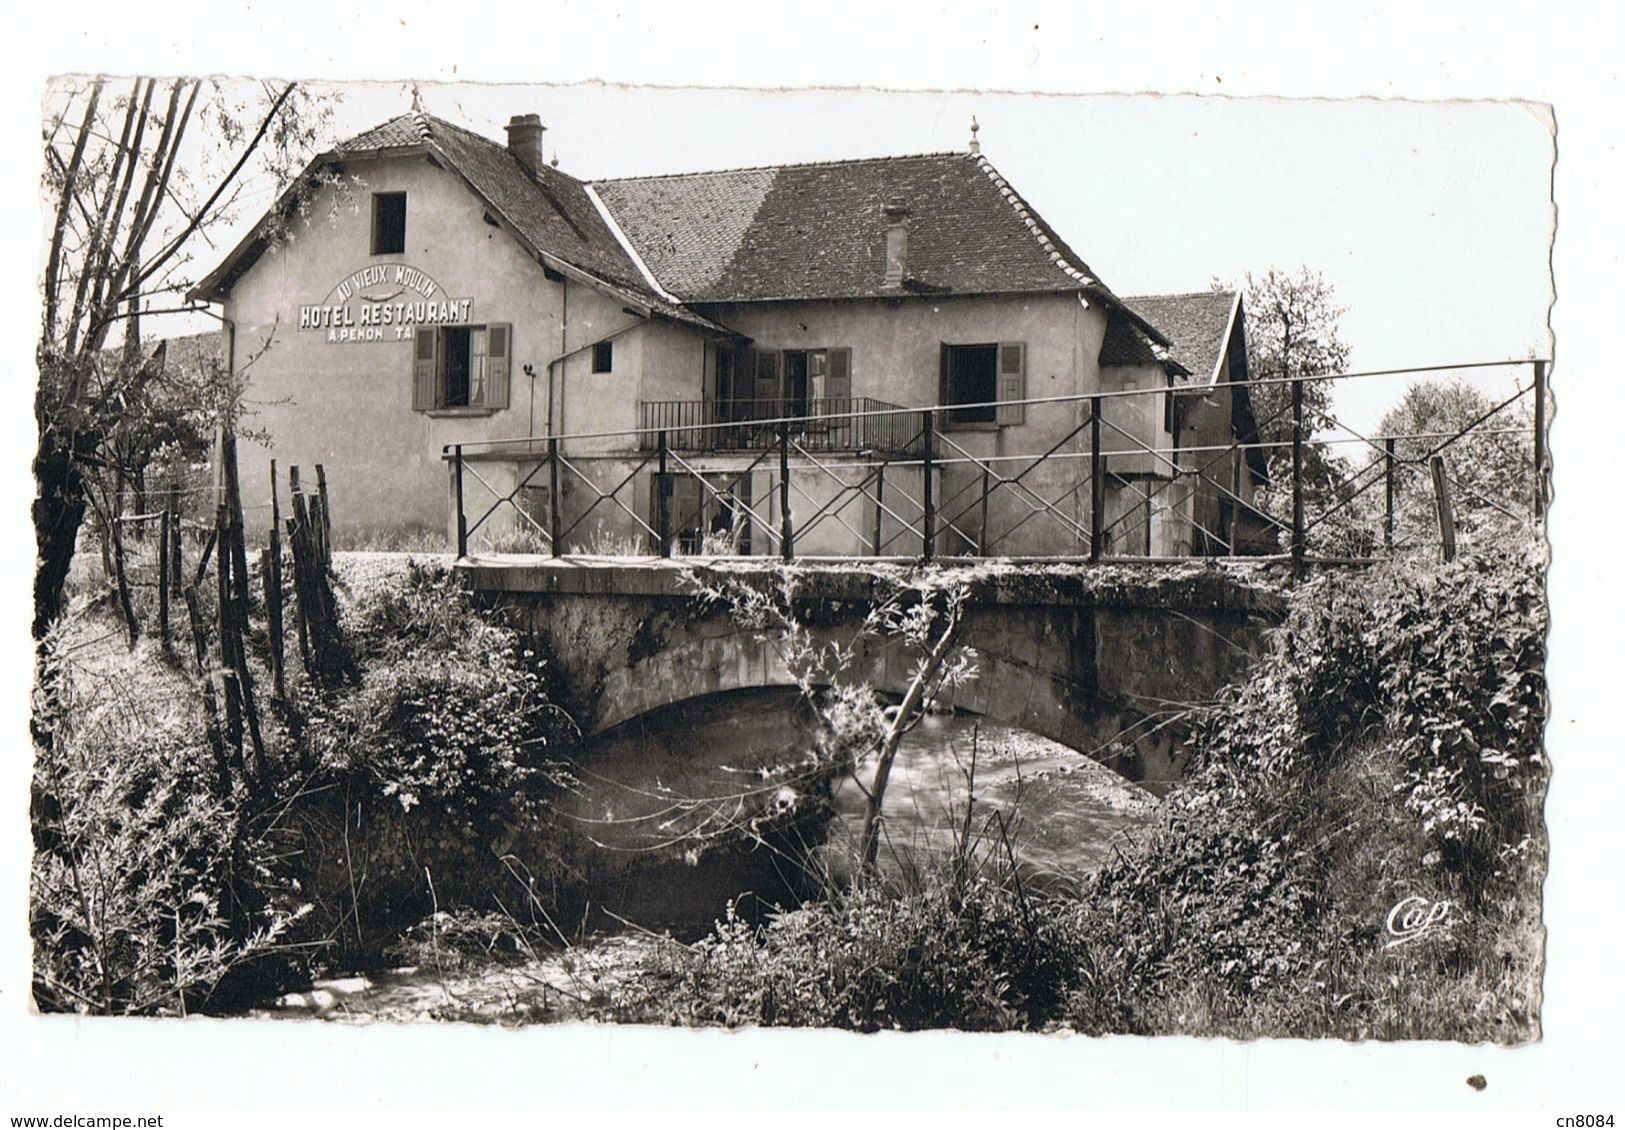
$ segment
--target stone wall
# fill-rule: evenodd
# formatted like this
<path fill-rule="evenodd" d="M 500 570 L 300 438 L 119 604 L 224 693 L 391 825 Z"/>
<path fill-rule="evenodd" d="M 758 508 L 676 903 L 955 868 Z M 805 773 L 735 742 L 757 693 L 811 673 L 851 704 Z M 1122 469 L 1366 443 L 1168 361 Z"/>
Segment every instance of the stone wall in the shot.
<path fill-rule="evenodd" d="M 1065 566 L 987 568 L 974 573 L 964 643 L 976 651 L 978 676 L 946 697 L 945 703 L 1048 737 L 1112 767 L 1128 779 L 1156 786 L 1176 779 L 1184 769 L 1181 726 L 1159 724 L 1182 703 L 1205 702 L 1227 683 L 1242 678 L 1281 613 L 1280 595 L 1257 573 L 1193 566 L 1154 572 Z M 775 641 L 737 628 L 724 609 L 699 605 L 679 563 L 624 565 L 570 563 L 474 564 L 464 566 L 477 590 L 502 608 L 552 662 L 556 696 L 590 736 L 663 706 L 719 692 L 794 683 Z M 796 570 L 806 604 L 802 617 L 818 644 L 849 641 L 893 568 L 807 566 Z M 895 696 L 906 691 L 914 658 L 892 644 L 859 650 L 852 677 Z M 765 565 L 744 571 L 769 580 L 778 570 Z"/>

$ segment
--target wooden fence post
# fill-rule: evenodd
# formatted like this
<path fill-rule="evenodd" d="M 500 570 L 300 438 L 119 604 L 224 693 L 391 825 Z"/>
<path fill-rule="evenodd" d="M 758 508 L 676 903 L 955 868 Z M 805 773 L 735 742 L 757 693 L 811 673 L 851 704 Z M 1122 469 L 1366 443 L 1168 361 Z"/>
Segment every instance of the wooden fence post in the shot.
<path fill-rule="evenodd" d="M 1537 360 L 1534 364 L 1535 421 L 1534 426 L 1534 513 L 1537 519 L 1544 519 L 1548 490 L 1546 461 L 1547 457 L 1546 418 L 1546 362 Z"/>
<path fill-rule="evenodd" d="M 1292 382 L 1292 407 L 1294 424 L 1292 447 L 1292 514 L 1291 551 L 1294 576 L 1302 576 L 1306 552 L 1306 533 L 1303 491 L 1304 392 L 1304 382 L 1300 379 Z"/>
<path fill-rule="evenodd" d="M 161 641 L 167 649 L 170 643 L 169 600 L 169 584 L 170 576 L 169 565 L 171 529 L 171 512 L 166 508 L 161 512 L 160 523 L 160 532 L 157 555 L 159 631 Z"/>
<path fill-rule="evenodd" d="M 324 569 L 331 566 L 332 549 L 330 505 L 324 464 L 316 463 L 315 468 L 317 479 L 317 495 L 320 502 L 320 520 L 317 530 Z"/>
<path fill-rule="evenodd" d="M 1434 485 L 1436 504 L 1441 535 L 1442 558 L 1445 563 L 1452 561 L 1456 553 L 1456 533 L 1446 465 L 1443 454 L 1433 454 L 1429 460 Z"/>
<path fill-rule="evenodd" d="M 264 570 L 273 693 L 277 699 L 286 699 L 285 672 L 285 655 L 281 523 L 276 461 L 272 459 L 270 465 L 272 517 L 269 532 L 266 566 Z"/>
<path fill-rule="evenodd" d="M 1386 552 L 1392 553 L 1394 546 L 1394 536 L 1396 501 L 1395 471 L 1396 467 L 1396 441 L 1394 437 L 1388 437 L 1384 439 L 1385 465 L 1385 496 L 1384 541 Z"/>
<path fill-rule="evenodd" d="M 203 698 L 205 733 L 216 763 L 218 792 L 223 797 L 229 795 L 231 784 L 231 773 L 221 732 L 213 678 L 207 659 L 207 638 L 199 603 L 196 584 L 186 584 L 183 589 L 183 597 L 188 613 Z"/>

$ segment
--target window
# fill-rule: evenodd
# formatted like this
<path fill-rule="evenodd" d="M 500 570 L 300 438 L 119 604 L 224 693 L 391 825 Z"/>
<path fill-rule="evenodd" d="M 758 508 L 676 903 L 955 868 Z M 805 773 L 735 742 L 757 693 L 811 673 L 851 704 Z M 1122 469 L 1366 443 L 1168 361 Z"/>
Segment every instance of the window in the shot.
<path fill-rule="evenodd" d="M 406 248 L 406 192 L 373 194 L 372 255 L 403 254 Z"/>
<path fill-rule="evenodd" d="M 659 512 L 663 493 L 667 520 L 674 549 L 683 554 L 728 555 L 749 555 L 751 551 L 750 475 L 710 474 L 701 476 L 680 472 L 652 475 L 649 521 L 655 532 L 650 539 L 651 549 L 658 553 Z"/>
<path fill-rule="evenodd" d="M 719 350 L 717 356 L 715 394 L 722 420 L 766 419 L 781 415 L 792 416 L 834 415 L 852 411 L 851 350 L 843 346 L 811 349 L 785 350 Z"/>
<path fill-rule="evenodd" d="M 419 327 L 414 340 L 414 410 L 427 411 L 442 409 L 474 409 L 495 410 L 508 407 L 511 360 L 511 326 L 503 323 L 486 326 Z"/>
<path fill-rule="evenodd" d="M 594 344 L 592 348 L 592 374 L 612 372 L 613 364 L 613 341 L 605 340 Z"/>
<path fill-rule="evenodd" d="M 1026 390 L 1025 371 L 1025 348 L 1023 343 L 996 343 L 957 345 L 943 343 L 941 347 L 941 378 L 940 403 L 950 409 L 945 422 L 950 426 L 1013 425 L 1024 422 Z"/>

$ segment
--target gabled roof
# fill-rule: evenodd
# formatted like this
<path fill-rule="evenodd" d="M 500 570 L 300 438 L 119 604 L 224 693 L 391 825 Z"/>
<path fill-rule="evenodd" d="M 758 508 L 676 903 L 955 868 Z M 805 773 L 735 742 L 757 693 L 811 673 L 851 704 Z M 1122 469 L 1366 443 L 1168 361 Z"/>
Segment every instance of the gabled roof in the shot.
<path fill-rule="evenodd" d="M 732 332 L 669 300 L 648 284 L 633 259 L 600 212 L 583 182 L 547 166 L 532 172 L 502 144 L 420 111 L 411 111 L 351 138 L 316 158 L 300 179 L 305 181 L 319 170 L 348 161 L 423 154 L 455 172 L 486 206 L 490 213 L 544 263 L 567 274 L 575 273 L 656 314 L 715 332 Z M 215 302 L 227 296 L 234 281 L 268 248 L 275 219 L 293 205 L 297 195 L 291 189 L 261 224 L 191 294 Z"/>
<path fill-rule="evenodd" d="M 1170 356 L 1190 370 L 1193 377 L 1186 387 L 1193 395 L 1217 382 L 1220 368 L 1233 343 L 1240 353 L 1231 356 L 1230 380 L 1238 383 L 1231 386 L 1231 426 L 1235 435 L 1245 444 L 1245 458 L 1259 481 L 1268 481 L 1268 464 L 1259 437 L 1248 385 L 1249 376 L 1245 345 L 1244 316 L 1239 292 L 1207 291 L 1181 294 L 1130 297 L 1123 300 L 1161 328 L 1172 340 Z"/>
<path fill-rule="evenodd" d="M 528 169 L 505 145 L 415 109 L 366 131 L 316 158 L 300 179 L 303 184 L 323 169 L 359 160 L 422 155 L 454 171 L 486 206 L 489 214 L 545 265 L 610 292 L 651 313 L 715 333 L 740 336 L 700 313 L 707 304 L 795 299 L 895 298 L 908 295 L 983 295 L 1074 292 L 1099 301 L 1118 320 L 1126 317 L 1146 347 L 1168 344 L 1159 329 L 1117 297 L 979 153 L 944 153 L 584 182 L 553 168 Z M 271 243 L 278 225 L 299 203 L 294 188 L 190 296 L 218 302 Z M 899 200 L 911 211 L 906 277 L 900 289 L 884 287 L 886 223 L 881 206 Z"/>
<path fill-rule="evenodd" d="M 1193 374 L 1195 384 L 1208 385 L 1216 380 L 1240 310 L 1238 294 L 1225 291 L 1207 291 L 1181 294 L 1130 297 L 1122 300 L 1165 333 L 1171 342 L 1170 355 Z"/>
<path fill-rule="evenodd" d="M 597 181 L 592 186 L 661 287 L 688 303 L 708 303 L 897 297 L 901 294 L 991 294 L 1074 291 L 1101 295 L 1110 305 L 1117 303 L 1086 263 L 1022 200 L 984 157 L 969 153 L 939 153 Z M 902 289 L 884 287 L 887 225 L 882 207 L 897 200 L 910 210 L 906 278 Z"/>
<path fill-rule="evenodd" d="M 1109 317 L 1098 359 L 1101 366 L 1167 365 L 1171 363 L 1170 353 L 1166 348 L 1156 345 L 1128 318 L 1114 315 Z"/>

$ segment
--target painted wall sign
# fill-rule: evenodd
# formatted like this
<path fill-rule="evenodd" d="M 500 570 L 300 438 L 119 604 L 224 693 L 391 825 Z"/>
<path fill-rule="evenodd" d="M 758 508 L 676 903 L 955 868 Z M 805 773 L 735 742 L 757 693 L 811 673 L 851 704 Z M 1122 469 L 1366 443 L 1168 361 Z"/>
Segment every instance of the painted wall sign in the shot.
<path fill-rule="evenodd" d="M 439 284 L 421 270 L 405 264 L 380 264 L 361 268 L 338 283 L 320 303 L 299 306 L 298 330 L 325 333 L 328 343 L 342 343 L 411 340 L 418 325 L 450 325 L 469 324 L 472 312 L 472 298 L 448 298 Z"/>

